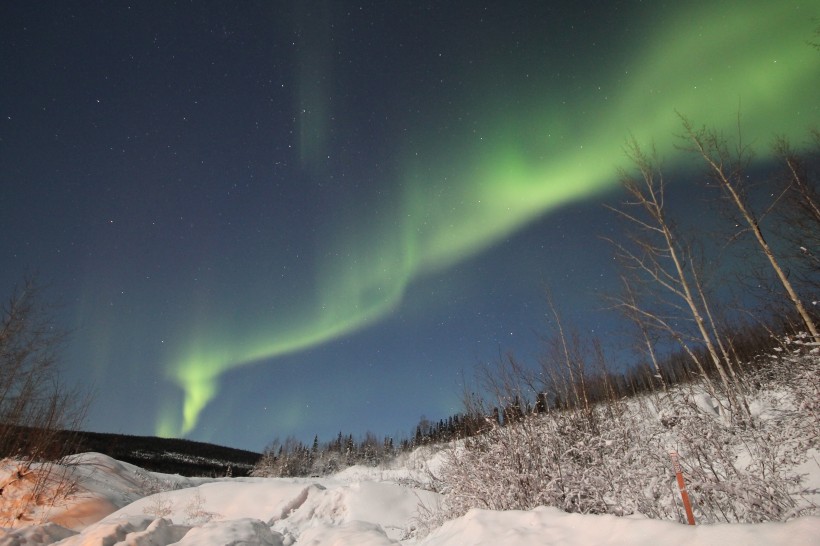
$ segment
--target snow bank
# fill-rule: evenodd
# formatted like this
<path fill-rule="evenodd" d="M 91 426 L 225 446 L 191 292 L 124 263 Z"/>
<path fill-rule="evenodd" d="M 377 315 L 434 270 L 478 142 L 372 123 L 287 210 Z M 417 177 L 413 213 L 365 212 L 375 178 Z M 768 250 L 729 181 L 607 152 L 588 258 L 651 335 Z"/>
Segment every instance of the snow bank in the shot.
<path fill-rule="evenodd" d="M 545 545 L 628 544 L 632 546 L 681 545 L 692 546 L 705 545 L 742 544 L 748 546 L 761 545 L 805 545 L 816 544 L 820 531 L 820 517 L 806 517 L 786 523 L 706 525 L 694 527 L 667 521 L 628 518 L 605 515 L 592 516 L 566 513 L 554 508 L 543 507 L 527 511 L 512 511 L 500 512 L 474 509 L 461 518 L 446 523 L 420 543 L 426 546 L 500 545 L 537 546 Z"/>
<path fill-rule="evenodd" d="M 688 525 L 640 516 L 584 515 L 541 506 L 528 510 L 493 511 L 473 509 L 424 535 L 444 498 L 429 490 L 444 469 L 446 451 L 426 447 L 400 457 L 389 466 L 377 468 L 355 466 L 326 478 L 191 478 L 155 473 L 94 453 L 81 455 L 72 462 L 77 491 L 62 504 L 40 508 L 41 525 L 0 529 L 0 546 L 13 546 L 58 544 L 62 546 L 111 545 L 150 546 L 183 545 L 209 546 L 242 544 L 250 546 L 353 545 L 376 546 L 399 544 L 423 546 L 490 545 L 499 546 L 617 544 L 643 545 L 818 544 L 820 516 L 805 516 L 783 523 Z M 816 395 L 797 400 L 773 388 L 749 401 L 754 414 L 776 428 L 795 429 L 787 434 L 772 434 L 769 444 L 778 444 L 778 438 L 795 438 L 780 464 L 799 478 L 803 502 L 817 504 L 820 497 L 820 466 L 816 441 Z M 707 397 L 698 397 L 695 404 L 717 422 L 719 413 Z M 726 452 L 734 466 L 749 464 L 740 453 Z M 650 408 L 646 421 L 660 421 L 663 416 Z M 4 500 L 26 492 L 5 489 Z M 0 484 L 12 470 L 0 468 Z M 801 423 L 806 424 L 808 432 L 801 435 Z M 644 442 L 647 436 L 638 435 L 636 441 Z M 486 494 L 499 495 L 497 487 Z M 473 465 L 466 471 L 476 473 Z"/>
<path fill-rule="evenodd" d="M 0 546 L 59 544 L 65 546 L 120 544 L 135 546 L 193 545 L 208 546 L 235 544 L 274 546 L 301 545 L 364 545 L 415 544 L 423 546 L 503 545 L 518 546 L 549 544 L 581 545 L 592 544 L 694 544 L 813 544 L 820 535 L 820 517 L 804 517 L 790 522 L 749 525 L 712 525 L 691 527 L 667 521 L 572 514 L 552 508 L 504 512 L 473 510 L 419 540 L 407 536 L 407 530 L 415 526 L 420 506 L 434 507 L 439 500 L 438 494 L 380 479 L 385 477 L 384 470 L 368 469 L 363 467 L 326 479 L 278 479 L 246 478 L 194 479 L 151 473 L 98 454 L 88 454 L 82 457 L 80 488 L 74 502 L 64 506 L 54 519 L 68 520 L 67 514 L 76 514 L 79 506 L 125 506 L 109 514 L 88 512 L 87 517 L 98 517 L 96 522 L 74 530 L 54 523 L 0 531 Z M 170 489 L 129 500 L 161 484 Z"/>

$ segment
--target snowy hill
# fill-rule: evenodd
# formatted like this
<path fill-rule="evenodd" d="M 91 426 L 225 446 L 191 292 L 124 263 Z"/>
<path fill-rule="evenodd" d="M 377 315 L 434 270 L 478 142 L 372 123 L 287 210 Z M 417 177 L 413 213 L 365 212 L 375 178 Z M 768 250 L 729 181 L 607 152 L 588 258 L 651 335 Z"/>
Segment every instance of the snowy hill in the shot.
<path fill-rule="evenodd" d="M 292 544 L 355 545 L 422 544 L 427 546 L 573 544 L 812 544 L 820 532 L 820 517 L 805 517 L 786 523 L 770 523 L 751 525 L 715 525 L 691 527 L 667 521 L 570 514 L 552 508 L 499 512 L 473 510 L 419 540 L 407 536 L 416 523 L 420 506 L 434 507 L 439 500 L 436 493 L 395 483 L 420 476 L 419 471 L 404 469 L 366 469 L 359 467 L 326 479 L 188 478 L 151 473 L 100 454 L 83 454 L 78 460 L 79 488 L 71 503 L 50 508 L 46 516 L 52 523 L 0 531 L 0 545 L 55 544 L 66 546 L 103 544 L 154 545 L 287 545 Z M 169 490 L 145 495 L 159 484 Z"/>
<path fill-rule="evenodd" d="M 247 476 L 261 456 L 259 453 L 206 443 L 182 439 L 90 432 L 70 432 L 70 441 L 79 447 L 79 452 L 98 452 L 124 462 L 135 464 L 145 469 L 166 473 L 180 474 L 184 476 L 223 476 L 229 473 L 235 476 Z"/>
<path fill-rule="evenodd" d="M 657 456 L 655 462 L 635 456 L 682 439 L 694 429 L 678 429 L 688 422 L 698 425 L 695 438 L 710 438 L 701 448 L 724 450 L 722 464 L 737 477 L 722 476 L 719 490 L 705 480 L 698 487 L 716 490 L 728 503 L 736 502 L 739 514 L 759 509 L 770 500 L 756 495 L 782 494 L 786 487 L 795 498 L 793 510 L 780 517 L 786 522 L 683 524 L 662 515 L 650 520 L 642 510 L 623 511 L 626 515 L 565 513 L 557 508 L 537 505 L 530 509 L 487 510 L 468 507 L 460 513 L 441 517 L 453 505 L 457 487 L 446 481 L 448 466 L 468 451 L 463 444 L 421 448 L 380 467 L 355 466 L 322 478 L 195 478 L 158 473 L 93 452 L 78 455 L 65 470 L 71 472 L 73 489 L 63 502 L 48 503 L 48 491 L 34 492 L 9 460 L 0 470 L 0 515 L 0 546 L 39 544 L 84 545 L 346 545 L 419 544 L 429 546 L 485 545 L 596 544 L 747 544 L 817 544 L 820 533 L 820 451 L 817 444 L 818 347 L 810 353 L 786 357 L 763 369 L 769 376 L 764 387 L 753 386 L 747 399 L 755 427 L 737 430 L 724 419 L 718 402 L 689 386 L 690 406 L 664 406 L 666 400 L 687 394 L 683 391 L 627 402 L 619 417 L 597 436 L 600 450 L 613 450 L 619 440 L 609 440 L 615 425 L 636 429 L 640 445 L 629 450 L 633 466 L 630 470 L 626 459 L 611 461 L 612 468 L 623 467 L 631 474 L 619 477 L 609 470 L 619 496 L 631 491 L 633 501 L 651 489 L 660 492 L 657 501 L 674 507 L 679 500 L 673 474 L 667 469 L 659 474 L 651 465 L 669 465 Z M 464 468 L 481 479 L 481 472 L 505 473 L 504 469 L 474 460 Z M 36 497 L 37 510 L 23 518 L 11 511 L 17 502 Z M 556 421 L 540 418 L 527 422 L 544 439 Z M 489 484 L 479 504 L 491 505 L 488 495 L 504 496 L 512 488 Z M 749 481 L 760 469 L 781 473 L 771 481 Z M 777 458 L 776 465 L 756 466 L 757 452 Z M 654 487 L 645 484 L 639 470 L 645 467 L 655 473 Z M 606 494 L 600 493 L 607 506 L 624 509 Z M 516 425 L 497 429 L 503 435 L 515 434 Z M 490 459 L 495 448 L 487 443 L 482 459 Z M 768 493 L 758 487 L 768 483 L 782 488 Z M 698 508 L 704 518 L 709 514 L 704 504 Z M 690 462 L 691 479 L 699 468 Z M 692 445 L 680 444 L 682 456 Z"/>

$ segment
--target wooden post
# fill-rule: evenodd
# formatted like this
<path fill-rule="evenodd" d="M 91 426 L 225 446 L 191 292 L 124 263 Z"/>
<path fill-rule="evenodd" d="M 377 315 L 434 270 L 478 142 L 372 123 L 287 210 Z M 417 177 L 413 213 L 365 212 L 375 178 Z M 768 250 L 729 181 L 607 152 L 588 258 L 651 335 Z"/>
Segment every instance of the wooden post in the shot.
<path fill-rule="evenodd" d="M 678 453 L 675 451 L 670 451 L 669 453 L 676 475 L 678 485 L 681 495 L 689 525 L 695 525 L 695 520 L 690 501 L 682 473 L 682 468 L 678 459 Z"/>

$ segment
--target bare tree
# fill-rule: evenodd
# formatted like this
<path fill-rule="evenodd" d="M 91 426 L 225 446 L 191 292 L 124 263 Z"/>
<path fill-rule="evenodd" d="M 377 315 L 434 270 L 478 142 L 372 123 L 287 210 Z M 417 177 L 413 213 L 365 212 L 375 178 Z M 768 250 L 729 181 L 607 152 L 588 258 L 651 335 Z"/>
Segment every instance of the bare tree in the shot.
<path fill-rule="evenodd" d="M 644 319 L 642 314 L 637 311 L 640 307 L 638 305 L 637 297 L 627 277 L 622 274 L 621 278 L 623 285 L 624 292 L 619 306 L 622 312 L 637 328 L 640 333 L 640 338 L 638 342 L 638 350 L 647 355 L 652 366 L 653 385 L 657 381 L 661 386 L 664 391 L 667 391 L 667 385 L 658 358 L 657 352 L 655 347 L 656 339 L 653 339 L 650 329 Z"/>
<path fill-rule="evenodd" d="M 746 227 L 745 231 L 751 232 L 755 240 L 787 294 L 789 299 L 813 338 L 820 339 L 820 335 L 814 321 L 806 309 L 788 276 L 784 267 L 764 235 L 759 217 L 749 204 L 746 183 L 743 175 L 745 164 L 751 153 L 739 143 L 735 152 L 730 151 L 726 139 L 715 131 L 704 128 L 696 130 L 686 118 L 681 116 L 686 136 L 691 144 L 691 150 L 698 154 L 706 163 L 714 180 L 723 193 L 739 214 L 740 220 Z M 796 164 L 787 160 L 788 165 L 795 170 L 796 187 L 800 188 L 801 177 L 797 175 Z M 809 200 L 809 204 L 817 205 L 815 201 Z"/>
<path fill-rule="evenodd" d="M 573 407 L 582 408 L 584 417 L 591 420 L 592 415 L 588 387 L 589 373 L 587 367 L 585 350 L 576 332 L 568 332 L 564 325 L 561 315 L 556 307 L 550 292 L 547 292 L 547 300 L 555 325 L 555 332 L 550 343 L 551 347 L 548 362 L 559 365 L 566 377 L 565 381 L 571 390 L 572 399 L 569 398 L 570 391 L 565 395 L 565 402 Z"/>
<path fill-rule="evenodd" d="M 59 381 L 57 353 L 65 337 L 55 326 L 51 310 L 40 302 L 38 286 L 29 279 L 20 289 L 15 290 L 3 309 L 0 324 L 0 465 L 14 469 L 4 483 L 0 483 L 0 516 L 13 520 L 24 519 L 32 506 L 54 501 L 53 495 L 66 492 L 67 481 L 54 464 L 70 452 L 72 447 L 70 431 L 77 430 L 84 416 L 88 399 L 78 390 L 65 388 Z M 28 490 L 25 506 L 21 506 L 10 492 L 14 487 Z"/>
<path fill-rule="evenodd" d="M 665 181 L 653 149 L 651 154 L 645 153 L 634 139 L 627 143 L 627 155 L 637 169 L 637 173 L 621 171 L 621 181 L 629 199 L 619 207 L 608 207 L 631 226 L 628 242 L 624 243 L 610 239 L 629 277 L 627 295 L 616 299 L 616 304 L 631 320 L 639 322 L 642 328 L 662 332 L 678 343 L 696 366 L 712 397 L 718 399 L 714 386 L 693 344 L 704 347 L 714 368 L 717 372 L 732 406 L 741 411 L 734 394 L 734 387 L 725 362 L 719 353 L 720 345 L 710 324 L 708 310 L 704 305 L 706 298 L 697 268 L 687 246 L 682 240 L 674 224 L 668 217 L 665 205 Z M 639 288 L 651 296 L 642 304 L 635 293 Z M 693 325 L 692 331 L 684 327 L 685 322 Z M 648 341 L 647 330 L 643 331 L 644 340 Z"/>
<path fill-rule="evenodd" d="M 801 153 L 794 149 L 784 137 L 777 138 L 773 150 L 785 168 L 780 180 L 781 191 L 773 204 L 773 208 L 779 221 L 774 226 L 786 243 L 786 249 L 792 249 L 788 257 L 801 266 L 796 269 L 798 278 L 804 287 L 816 294 L 820 294 L 820 278 L 817 274 L 820 269 L 820 196 L 817 179 L 817 164 L 820 159 L 820 131 L 815 129 L 811 133 L 812 140 L 810 148 Z"/>

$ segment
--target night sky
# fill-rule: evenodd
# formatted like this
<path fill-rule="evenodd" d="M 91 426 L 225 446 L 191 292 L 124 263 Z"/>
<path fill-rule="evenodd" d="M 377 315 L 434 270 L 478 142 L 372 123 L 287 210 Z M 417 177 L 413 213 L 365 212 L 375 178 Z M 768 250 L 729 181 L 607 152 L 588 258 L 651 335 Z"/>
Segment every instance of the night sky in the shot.
<path fill-rule="evenodd" d="M 579 329 L 613 339 L 622 333 L 617 317 L 602 312 L 602 294 L 616 285 L 612 251 L 598 236 L 611 234 L 614 220 L 601 204 L 619 202 L 617 168 L 627 166 L 622 148 L 630 134 L 645 145 L 653 141 L 671 169 L 686 159 L 674 146 L 680 125 L 676 110 L 693 120 L 734 134 L 740 109 L 744 140 L 764 145 L 779 133 L 799 141 L 819 119 L 820 55 L 811 45 L 820 14 L 818 0 L 749 1 L 384 1 L 223 2 L 11 1 L 0 4 L 0 284 L 5 299 L 26 275 L 34 274 L 58 309 L 58 325 L 72 334 L 62 354 L 63 380 L 87 385 L 95 392 L 85 429 L 132 434 L 181 436 L 259 451 L 275 437 L 328 438 L 344 433 L 409 434 L 422 414 L 435 420 L 460 411 L 461 376 L 509 351 L 534 361 L 546 323 L 545 287 L 550 286 L 558 306 Z M 689 201 L 677 214 L 704 214 Z"/>

